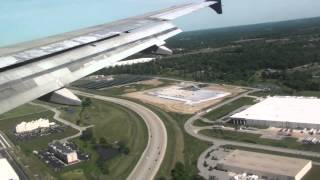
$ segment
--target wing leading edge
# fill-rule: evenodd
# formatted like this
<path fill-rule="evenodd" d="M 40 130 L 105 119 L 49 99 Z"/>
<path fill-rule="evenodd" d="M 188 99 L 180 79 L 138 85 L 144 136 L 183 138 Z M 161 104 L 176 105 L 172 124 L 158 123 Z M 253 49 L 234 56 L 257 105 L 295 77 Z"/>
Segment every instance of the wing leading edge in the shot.
<path fill-rule="evenodd" d="M 110 66 L 121 60 L 151 47 L 159 47 L 164 48 L 165 40 L 181 32 L 181 30 L 173 25 L 170 21 L 176 18 L 192 12 L 209 6 L 219 14 L 222 13 L 221 0 L 208 0 L 206 1 L 191 3 L 174 7 L 140 16 L 126 19 L 103 25 L 88 28 L 68 33 L 4 48 L 0 48 L 0 113 L 6 112 L 16 107 L 60 89 L 73 82 L 105 67 Z"/>

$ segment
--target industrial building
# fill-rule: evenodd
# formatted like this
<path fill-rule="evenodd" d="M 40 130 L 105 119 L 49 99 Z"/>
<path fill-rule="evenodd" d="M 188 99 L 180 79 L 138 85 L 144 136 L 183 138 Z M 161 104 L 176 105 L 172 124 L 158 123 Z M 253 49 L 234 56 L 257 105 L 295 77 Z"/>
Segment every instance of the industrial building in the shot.
<path fill-rule="evenodd" d="M 305 97 L 283 96 L 275 96 L 273 97 L 269 97 L 259 103 L 252 106 L 241 112 L 235 114 L 231 116 L 231 120 L 234 124 L 252 126 L 268 126 L 283 128 L 310 128 L 320 129 L 320 110 L 320 99 L 311 97 Z"/>
<path fill-rule="evenodd" d="M 236 173 L 241 173 L 254 174 L 258 176 L 262 179 L 285 180 L 301 180 L 307 173 L 312 167 L 312 163 L 310 160 L 306 160 L 300 159 L 274 155 L 259 153 L 237 150 L 235 150 L 228 155 L 218 163 L 217 168 L 220 169 L 225 170 Z"/>
<path fill-rule="evenodd" d="M 61 143 L 57 141 L 51 143 L 50 142 L 48 146 L 49 152 L 53 153 L 56 157 L 62 161 L 67 164 L 73 164 L 79 162 L 77 151 L 72 148 L 66 144 Z"/>
<path fill-rule="evenodd" d="M 19 176 L 17 175 L 15 171 L 7 160 L 7 159 L 0 157 L 0 174 L 1 178 L 0 179 L 7 180 L 19 180 Z"/>
<path fill-rule="evenodd" d="M 16 126 L 15 130 L 18 134 L 22 133 L 26 133 L 42 128 L 50 128 L 48 127 L 52 126 L 56 124 L 54 122 L 50 122 L 48 119 L 44 119 L 40 118 L 40 119 L 34 121 L 28 122 L 22 122 Z"/>

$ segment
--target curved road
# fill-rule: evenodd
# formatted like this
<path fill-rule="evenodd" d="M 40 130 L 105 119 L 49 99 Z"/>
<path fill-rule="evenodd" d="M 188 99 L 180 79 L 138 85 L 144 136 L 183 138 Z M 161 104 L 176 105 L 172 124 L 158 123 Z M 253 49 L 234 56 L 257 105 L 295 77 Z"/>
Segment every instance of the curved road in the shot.
<path fill-rule="evenodd" d="M 141 105 L 127 100 L 110 97 L 108 97 L 92 94 L 87 93 L 79 91 L 73 90 L 74 93 L 79 95 L 110 102 L 118 104 L 123 106 L 137 113 L 145 122 L 147 126 L 149 136 L 147 146 L 137 164 L 127 179 L 130 180 L 152 180 L 156 175 L 164 158 L 166 152 L 167 142 L 167 134 L 165 126 L 160 118 L 153 112 L 145 107 Z"/>
<path fill-rule="evenodd" d="M 53 118 L 57 121 L 61 123 L 71 127 L 79 131 L 77 134 L 70 136 L 60 140 L 61 142 L 65 142 L 71 139 L 73 139 L 77 137 L 80 137 L 85 130 L 89 128 L 93 127 L 93 125 L 82 127 L 75 124 L 62 118 L 61 117 L 61 112 L 55 108 L 52 107 L 44 104 L 40 104 L 32 102 L 28 103 L 35 106 L 39 106 L 51 111 L 54 112 L 54 116 Z"/>

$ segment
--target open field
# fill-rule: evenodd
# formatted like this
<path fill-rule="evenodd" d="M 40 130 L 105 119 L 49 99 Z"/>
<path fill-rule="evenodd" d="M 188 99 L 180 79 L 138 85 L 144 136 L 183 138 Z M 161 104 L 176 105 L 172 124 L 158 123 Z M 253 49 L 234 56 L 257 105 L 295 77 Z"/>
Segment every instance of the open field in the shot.
<path fill-rule="evenodd" d="M 15 109 L 0 115 L 0 120 L 11 118 L 17 117 L 18 116 L 22 117 L 31 113 L 32 114 L 43 112 L 48 110 L 46 109 L 38 106 L 34 106 L 29 104 L 26 104 L 16 108 Z"/>
<path fill-rule="evenodd" d="M 90 76 L 78 81 L 74 83 L 73 82 L 73 86 L 82 88 L 91 89 L 100 89 L 107 88 L 115 86 L 120 86 L 125 84 L 134 83 L 141 81 L 149 80 L 151 78 L 150 77 L 134 75 L 128 75 L 108 76 L 102 76 L 96 75 L 98 76 Z"/>
<path fill-rule="evenodd" d="M 198 120 L 194 121 L 193 125 L 199 127 L 211 126 L 215 124 L 214 123 L 210 123 L 202 121 L 201 119 L 196 119 Z"/>
<path fill-rule="evenodd" d="M 113 87 L 115 86 L 107 88 L 98 90 L 81 88 L 73 86 L 71 88 L 80 90 L 85 92 L 92 93 L 99 95 L 110 96 L 118 96 L 129 93 L 140 91 L 144 91 L 150 89 L 157 88 L 169 85 L 175 83 L 175 81 L 159 79 L 151 79 L 149 80 L 141 81 L 128 84 L 124 84 L 119 86 Z"/>
<path fill-rule="evenodd" d="M 241 107 L 248 105 L 251 105 L 255 103 L 255 100 L 252 98 L 247 97 L 243 97 L 239 99 L 225 105 L 217 109 L 210 112 L 204 116 L 210 120 L 214 121 L 224 116 L 225 116 Z"/>
<path fill-rule="evenodd" d="M 302 144 L 298 142 L 296 138 L 286 137 L 288 138 L 283 138 L 282 140 L 278 140 L 264 139 L 260 138 L 261 135 L 241 132 L 228 131 L 220 130 L 210 130 L 206 129 L 208 130 L 203 130 L 198 133 L 200 133 L 209 137 L 211 137 L 228 140 L 243 142 L 248 143 L 265 145 L 277 147 L 287 148 L 301 150 L 312 151 L 316 152 L 320 151 L 320 145 L 312 145 Z"/>
<path fill-rule="evenodd" d="M 188 114 L 192 114 L 197 112 L 207 107 L 212 106 L 222 101 L 226 98 L 229 98 L 237 95 L 240 93 L 244 92 L 245 90 L 238 87 L 225 85 L 211 85 L 202 89 L 222 92 L 226 93 L 230 93 L 230 95 L 220 98 L 206 101 L 195 104 L 186 104 L 185 102 L 163 98 L 157 96 L 151 95 L 149 94 L 151 93 L 158 90 L 162 90 L 168 87 L 147 90 L 138 92 L 128 93 L 123 96 L 141 100 L 145 103 L 148 103 L 157 106 L 170 112 L 174 112 Z"/>
<path fill-rule="evenodd" d="M 302 180 L 317 180 L 320 176 L 320 166 L 313 166 L 310 171 L 306 174 Z"/>

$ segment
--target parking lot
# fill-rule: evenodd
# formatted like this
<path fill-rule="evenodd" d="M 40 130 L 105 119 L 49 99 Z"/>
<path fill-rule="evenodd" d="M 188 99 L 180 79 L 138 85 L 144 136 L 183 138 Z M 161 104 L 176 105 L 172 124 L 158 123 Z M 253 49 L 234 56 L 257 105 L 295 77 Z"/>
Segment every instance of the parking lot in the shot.
<path fill-rule="evenodd" d="M 18 140 L 22 141 L 25 140 L 29 140 L 38 137 L 42 136 L 46 136 L 57 133 L 61 133 L 65 131 L 66 127 L 57 124 L 48 128 L 40 128 L 33 131 L 22 133 L 16 133 L 13 129 L 13 134 L 17 141 Z"/>
<path fill-rule="evenodd" d="M 199 174 L 207 179 L 209 179 L 230 180 L 231 177 L 228 172 L 221 170 L 217 169 L 217 165 L 219 161 L 228 155 L 232 150 L 226 149 L 218 145 L 214 145 L 201 154 L 198 160 L 197 166 L 199 170 Z"/>

